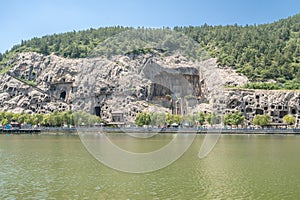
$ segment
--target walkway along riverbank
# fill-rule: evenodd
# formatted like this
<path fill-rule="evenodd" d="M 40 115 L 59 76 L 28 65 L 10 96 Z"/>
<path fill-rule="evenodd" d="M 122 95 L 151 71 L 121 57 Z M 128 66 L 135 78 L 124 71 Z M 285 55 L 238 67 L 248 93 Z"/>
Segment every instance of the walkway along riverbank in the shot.
<path fill-rule="evenodd" d="M 300 134 L 300 129 L 208 129 L 180 128 L 176 129 L 172 128 L 168 129 L 163 128 L 161 129 L 139 128 L 77 128 L 79 129 L 73 128 L 42 128 L 40 129 L 9 129 L 11 130 L 4 129 L 0 129 L 0 134 L 58 134 L 62 135 L 67 134 L 72 134 L 77 135 L 79 131 L 81 133 L 87 132 L 85 133 L 125 133 L 123 134 L 130 133 L 154 133 L 185 134 L 241 134 Z"/>
<path fill-rule="evenodd" d="M 39 129 L 0 129 L 0 134 L 37 134 L 41 133 L 41 130 Z"/>

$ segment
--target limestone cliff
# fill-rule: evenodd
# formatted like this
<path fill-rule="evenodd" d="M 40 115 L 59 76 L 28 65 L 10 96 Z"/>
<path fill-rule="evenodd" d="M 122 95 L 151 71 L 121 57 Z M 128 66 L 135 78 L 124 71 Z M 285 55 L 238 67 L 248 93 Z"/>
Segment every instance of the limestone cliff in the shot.
<path fill-rule="evenodd" d="M 17 112 L 38 113 L 47 113 L 56 110 L 65 110 L 69 109 L 78 110 L 83 110 L 100 115 L 103 119 L 110 120 L 112 111 L 116 110 L 120 110 L 125 113 L 128 121 L 133 121 L 137 113 L 146 109 L 168 112 L 171 105 L 170 100 L 166 99 L 166 95 L 176 93 L 181 97 L 195 93 L 195 98 L 200 97 L 200 93 L 199 70 L 195 67 L 193 63 L 181 57 L 172 56 L 164 58 L 158 56 L 148 55 L 138 55 L 133 58 L 129 56 L 116 56 L 112 59 L 104 58 L 70 59 L 63 58 L 53 55 L 45 56 L 40 54 L 28 52 L 17 55 L 6 64 L 13 67 L 5 74 L 0 76 L 0 110 Z M 178 90 L 175 83 L 180 84 L 180 78 L 185 79 L 191 90 Z"/>
<path fill-rule="evenodd" d="M 291 114 L 295 116 L 296 120 L 296 124 L 299 124 L 300 112 L 300 91 L 284 90 L 262 90 L 230 89 L 225 90 L 226 101 L 226 106 L 225 113 L 232 112 L 235 110 L 241 111 L 244 115 L 246 120 L 244 125 L 250 125 L 252 121 L 254 116 L 258 114 L 269 114 L 273 123 L 282 123 L 284 115 Z"/>
<path fill-rule="evenodd" d="M 222 85 L 241 85 L 247 82 L 247 78 L 236 73 L 231 68 L 218 68 L 215 59 L 209 59 L 199 63 L 195 63 L 180 55 L 173 55 L 165 56 L 149 54 L 120 56 L 115 56 L 111 58 L 105 58 L 67 59 L 52 55 L 45 56 L 40 54 L 28 52 L 18 54 L 6 64 L 13 67 L 5 74 L 0 76 L 0 110 L 33 113 L 47 113 L 56 110 L 82 110 L 99 115 L 104 119 L 110 121 L 112 111 L 121 110 L 125 115 L 126 121 L 132 122 L 137 113 L 145 110 L 186 114 L 204 110 L 210 112 L 215 108 L 206 102 L 212 102 L 212 94 Z M 173 96 L 171 100 L 166 96 Z"/>

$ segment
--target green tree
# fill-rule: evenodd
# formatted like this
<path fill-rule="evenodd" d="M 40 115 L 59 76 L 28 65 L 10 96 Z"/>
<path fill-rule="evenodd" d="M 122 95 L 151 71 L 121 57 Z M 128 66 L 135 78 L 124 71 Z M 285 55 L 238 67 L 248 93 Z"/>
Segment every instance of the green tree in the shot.
<path fill-rule="evenodd" d="M 150 113 L 151 125 L 154 126 L 159 126 L 164 125 L 166 120 L 166 116 L 165 113 Z"/>
<path fill-rule="evenodd" d="M 3 125 L 9 124 L 9 123 L 8 119 L 4 118 L 2 118 L 1 123 Z"/>
<path fill-rule="evenodd" d="M 44 115 L 40 114 L 35 114 L 33 117 L 33 124 L 36 125 L 41 124 L 41 123 L 43 120 Z"/>
<path fill-rule="evenodd" d="M 283 117 L 283 121 L 289 125 L 293 124 L 294 122 L 295 124 L 295 120 L 296 121 L 294 116 L 292 115 L 286 115 Z"/>
<path fill-rule="evenodd" d="M 41 123 L 43 126 L 49 126 L 50 124 L 50 115 L 45 115 L 44 114 L 43 119 Z"/>
<path fill-rule="evenodd" d="M 268 125 L 270 123 L 270 119 L 271 119 L 269 115 L 256 115 L 253 120 L 253 124 L 256 125 L 258 125 L 264 128 L 264 126 Z"/>
<path fill-rule="evenodd" d="M 25 122 L 28 124 L 33 124 L 33 119 L 32 115 L 28 114 L 26 114 L 25 117 L 24 123 Z"/>
<path fill-rule="evenodd" d="M 230 113 L 226 114 L 224 120 L 224 124 L 229 125 L 233 125 L 237 126 L 243 124 L 244 120 L 244 117 L 242 113 L 238 111 L 233 112 L 235 113 Z"/>
<path fill-rule="evenodd" d="M 52 112 L 54 113 L 50 113 L 50 115 L 46 117 L 48 118 L 47 121 L 48 122 L 50 126 L 57 126 L 57 127 L 62 125 L 63 122 L 62 115 L 60 112 L 56 111 Z"/>
<path fill-rule="evenodd" d="M 205 116 L 205 118 L 207 122 L 207 123 L 211 125 L 212 121 L 212 115 L 213 114 L 209 113 Z"/>
<path fill-rule="evenodd" d="M 64 114 L 64 121 L 65 123 L 70 125 L 74 125 L 74 122 L 73 111 L 69 110 L 70 111 L 66 111 Z"/>
<path fill-rule="evenodd" d="M 63 124 L 74 125 L 73 111 L 65 111 L 61 113 Z"/>
<path fill-rule="evenodd" d="M 135 121 L 135 124 L 139 126 L 148 125 L 150 125 L 151 121 L 151 119 L 150 114 L 146 112 L 141 112 L 143 113 L 138 113 Z"/>
<path fill-rule="evenodd" d="M 99 117 L 95 115 L 88 114 L 88 123 L 87 124 L 91 126 L 93 126 L 93 125 L 101 123 L 101 121 L 100 117 Z"/>
<path fill-rule="evenodd" d="M 19 113 L 11 113 L 13 114 L 11 120 L 12 121 L 13 121 L 17 122 L 20 115 Z"/>
<path fill-rule="evenodd" d="M 138 113 L 135 120 L 135 124 L 138 126 L 143 126 L 144 124 L 143 117 L 142 113 Z"/>
<path fill-rule="evenodd" d="M 202 112 L 200 112 L 199 115 L 199 119 L 198 120 L 201 126 L 204 124 L 205 120 L 205 114 Z"/>
<path fill-rule="evenodd" d="M 214 113 L 210 113 L 206 115 L 206 120 L 208 124 L 213 125 L 217 123 L 218 121 L 219 120 L 217 115 L 215 114 L 217 113 L 212 112 Z"/>
<path fill-rule="evenodd" d="M 227 125 L 232 125 L 231 118 L 232 120 L 232 113 L 227 113 L 226 115 L 225 113 L 224 120 L 224 124 Z"/>
<path fill-rule="evenodd" d="M 12 112 L 9 112 L 5 113 L 5 115 L 6 119 L 10 122 L 12 119 L 14 115 Z"/>
<path fill-rule="evenodd" d="M 173 123 L 180 124 L 182 123 L 183 117 L 180 115 L 173 115 Z"/>
<path fill-rule="evenodd" d="M 171 113 L 167 113 L 166 117 L 166 121 L 168 125 L 171 125 L 173 122 L 173 117 Z"/>
<path fill-rule="evenodd" d="M 62 112 L 54 111 L 53 113 L 47 114 L 32 114 L 20 113 L 22 114 L 7 112 L 0 112 L 0 122 L 7 122 L 14 121 L 20 123 L 25 123 L 29 124 L 34 125 L 40 124 L 46 126 L 61 126 L 65 123 L 74 125 L 75 123 L 75 119 L 73 118 L 77 118 L 77 123 L 81 125 L 81 123 L 83 123 L 87 125 L 94 125 L 95 123 L 99 123 L 102 121 L 101 120 L 98 116 L 92 115 L 83 111 L 81 111 L 74 113 L 71 111 L 66 111 Z"/>
<path fill-rule="evenodd" d="M 26 114 L 25 113 L 21 113 L 18 118 L 17 121 L 22 124 L 23 123 L 24 123 L 26 118 Z"/>
<path fill-rule="evenodd" d="M 4 111 L 0 111 L 0 119 L 1 121 L 4 117 L 5 119 L 6 113 Z"/>
<path fill-rule="evenodd" d="M 195 114 L 190 114 L 186 116 L 185 119 L 187 121 L 188 121 L 190 126 L 194 127 L 199 120 L 199 116 Z"/>

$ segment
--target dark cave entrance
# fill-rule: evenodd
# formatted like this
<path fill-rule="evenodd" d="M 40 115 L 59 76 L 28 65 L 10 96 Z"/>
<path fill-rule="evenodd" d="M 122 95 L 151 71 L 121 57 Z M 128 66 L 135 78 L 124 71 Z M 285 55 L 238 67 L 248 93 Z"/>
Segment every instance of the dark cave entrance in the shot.
<path fill-rule="evenodd" d="M 100 117 L 100 110 L 101 112 L 100 106 L 96 106 L 95 109 L 95 115 Z"/>
<path fill-rule="evenodd" d="M 60 98 L 64 100 L 65 100 L 66 96 L 66 92 L 64 90 L 62 93 L 61 91 Z"/>

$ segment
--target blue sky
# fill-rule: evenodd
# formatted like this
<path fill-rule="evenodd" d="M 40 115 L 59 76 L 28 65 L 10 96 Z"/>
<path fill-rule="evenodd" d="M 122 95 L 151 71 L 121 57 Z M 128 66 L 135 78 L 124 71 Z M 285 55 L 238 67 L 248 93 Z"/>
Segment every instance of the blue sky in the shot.
<path fill-rule="evenodd" d="M 300 0 L 205 0 L 184 0 L 180 1 L 174 0 L 104 0 L 86 0 L 82 1 L 76 0 L 23 0 L 5 0 L 1 1 L 0 14 L 0 53 L 8 50 L 14 45 L 19 43 L 23 39 L 29 39 L 33 37 L 39 37 L 44 35 L 84 29 L 118 25 L 138 27 L 138 26 L 151 27 L 176 26 L 201 25 L 205 23 L 212 25 L 223 25 L 236 23 L 241 25 L 250 24 L 259 24 L 271 22 L 300 13 Z"/>

